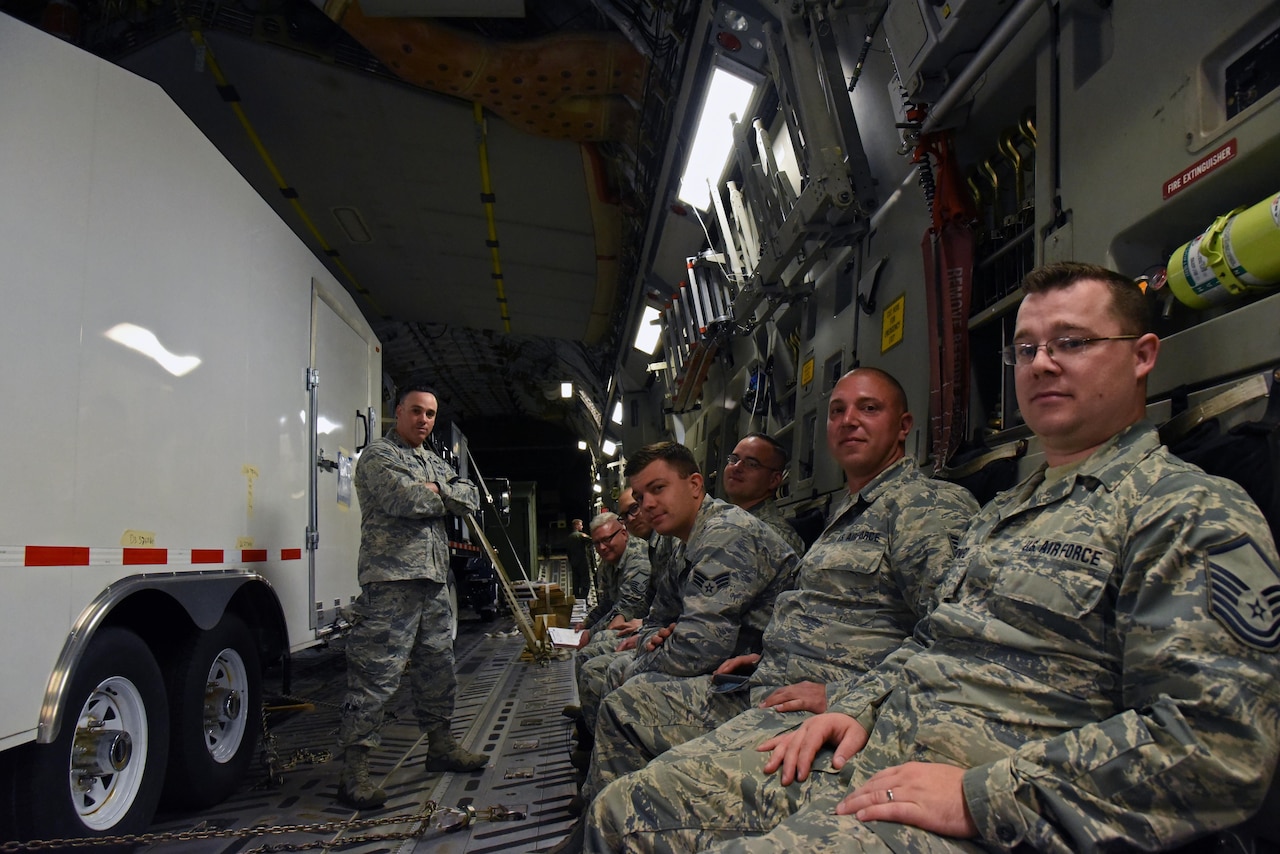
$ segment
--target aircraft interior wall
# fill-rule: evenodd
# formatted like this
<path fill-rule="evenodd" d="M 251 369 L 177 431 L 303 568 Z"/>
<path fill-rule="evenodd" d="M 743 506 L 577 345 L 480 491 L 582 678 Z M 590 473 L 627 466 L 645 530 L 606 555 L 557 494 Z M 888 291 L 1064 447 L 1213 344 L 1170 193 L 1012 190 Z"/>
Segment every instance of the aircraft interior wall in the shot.
<path fill-rule="evenodd" d="M 1098 263 L 1163 285 L 1160 275 L 1176 250 L 1226 213 L 1258 203 L 1280 187 L 1280 90 L 1269 91 L 1235 113 L 1226 86 L 1261 43 L 1280 28 L 1280 7 L 1259 0 L 1232 4 L 1207 16 L 1197 2 L 1100 4 L 1075 0 L 1036 7 L 939 127 L 954 127 L 954 147 L 962 178 L 977 203 L 978 250 L 973 277 L 969 326 L 969 401 L 964 448 L 1028 441 L 1014 398 L 1011 372 L 997 354 L 1013 333 L 1021 277 L 1034 266 L 1062 259 Z M 752 429 L 782 436 L 794 456 L 782 503 L 798 509 L 842 488 L 842 475 L 825 454 L 825 403 L 836 378 L 855 365 L 882 367 L 901 379 L 917 417 L 907 451 L 929 469 L 937 463 L 929 434 L 930 360 L 937 356 L 928 327 L 922 245 L 931 215 L 894 106 L 898 67 L 879 32 L 853 93 L 827 90 L 827 98 L 850 97 L 880 202 L 864 228 L 850 236 L 813 235 L 805 250 L 815 256 L 802 276 L 787 279 L 760 329 L 741 332 L 709 373 L 698 408 L 674 413 L 659 381 L 652 384 L 645 405 L 667 408 L 667 425 L 677 423 L 709 470 L 723 465 L 715 454 Z M 1197 400 L 1223 385 L 1280 363 L 1280 297 L 1264 291 L 1204 311 L 1188 308 L 1166 286 L 1156 292 L 1163 359 L 1151 382 L 1152 418 L 1168 418 L 1170 390 L 1180 388 Z M 846 82 L 853 70 L 869 20 L 855 9 L 833 23 Z M 779 169 L 797 168 L 789 137 L 778 116 L 761 116 L 770 129 Z M 773 355 L 769 400 L 752 407 L 752 377 Z M 902 327 L 898 343 L 886 342 L 886 309 L 901 299 Z M 1178 185 L 1199 163 L 1223 150 L 1219 167 Z M 1032 439 L 1021 469 L 1039 463 Z M 952 67 L 961 68 L 970 56 L 957 55 Z M 795 363 L 780 371 L 778 354 Z"/>

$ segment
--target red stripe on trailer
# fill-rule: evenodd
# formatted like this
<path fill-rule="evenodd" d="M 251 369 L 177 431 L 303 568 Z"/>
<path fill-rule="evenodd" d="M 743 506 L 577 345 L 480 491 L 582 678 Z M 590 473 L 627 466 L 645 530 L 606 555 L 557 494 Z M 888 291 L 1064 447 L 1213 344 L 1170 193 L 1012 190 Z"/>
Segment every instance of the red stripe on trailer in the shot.
<path fill-rule="evenodd" d="M 241 560 L 244 562 L 265 562 L 268 558 L 266 549 L 246 549 L 241 552 Z"/>
<path fill-rule="evenodd" d="M 29 566 L 85 566 L 89 565 L 90 548 L 84 547 L 61 547 L 39 546 L 25 546 L 24 565 Z"/>
<path fill-rule="evenodd" d="M 205 564 L 220 563 L 224 562 L 224 552 L 220 549 L 193 549 L 191 552 L 191 564 Z"/>
<path fill-rule="evenodd" d="M 281 560 L 300 560 L 302 555 L 302 551 L 299 547 L 292 549 L 285 549 L 281 550 Z"/>
<path fill-rule="evenodd" d="M 127 566 L 132 565 L 162 565 L 167 564 L 167 549 L 159 548 L 123 548 L 123 564 Z"/>

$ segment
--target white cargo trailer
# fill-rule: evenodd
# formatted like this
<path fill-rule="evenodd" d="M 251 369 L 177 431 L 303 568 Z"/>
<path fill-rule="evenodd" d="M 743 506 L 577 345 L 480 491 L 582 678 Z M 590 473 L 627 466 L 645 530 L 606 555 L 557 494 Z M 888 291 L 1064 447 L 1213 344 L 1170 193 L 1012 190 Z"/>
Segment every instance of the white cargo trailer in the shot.
<path fill-rule="evenodd" d="M 0 14 L 0 278 L 4 300 L 0 316 L 0 445 L 5 449 L 0 536 L 0 789 L 6 839 L 74 835 L 112 835 L 145 829 L 162 797 L 173 804 L 207 804 L 227 795 L 253 755 L 261 725 L 262 666 L 323 639 L 355 592 L 359 513 L 350 481 L 355 455 L 379 424 L 380 344 L 350 298 L 321 263 L 155 85 Z"/>

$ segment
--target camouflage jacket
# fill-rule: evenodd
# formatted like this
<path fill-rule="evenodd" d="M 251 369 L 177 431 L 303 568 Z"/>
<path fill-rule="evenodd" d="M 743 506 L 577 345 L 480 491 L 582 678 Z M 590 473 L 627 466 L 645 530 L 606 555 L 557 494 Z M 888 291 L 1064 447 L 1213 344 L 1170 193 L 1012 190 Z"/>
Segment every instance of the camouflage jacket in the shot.
<path fill-rule="evenodd" d="M 616 564 L 605 562 L 599 568 L 596 605 L 586 616 L 583 622 L 593 634 L 605 628 L 614 616 L 620 615 L 629 620 L 641 617 L 647 611 L 651 573 L 646 541 L 628 535 L 628 542 L 621 558 Z"/>
<path fill-rule="evenodd" d="M 965 768 L 964 797 L 985 848 L 1034 851 L 1169 850 L 1205 833 L 1240 822 L 1259 807 L 1280 750 L 1280 585 L 1276 549 L 1262 515 L 1240 487 L 1172 457 L 1145 420 L 1119 434 L 1063 476 L 1047 479 L 1043 469 L 987 505 L 964 534 L 941 602 L 910 642 L 833 704 L 870 728 L 878 716 L 910 721 L 910 739 L 898 752 L 902 760 L 942 761 Z M 898 744 L 895 736 L 876 730 L 869 744 Z"/>
<path fill-rule="evenodd" d="M 922 475 L 910 458 L 904 458 L 891 465 L 855 495 L 846 494 L 836 506 L 823 533 L 799 563 L 796 589 L 783 593 L 777 600 L 774 616 L 765 633 L 762 660 L 751 683 L 774 688 L 802 681 L 835 683 L 861 676 L 909 637 L 917 621 L 934 609 L 936 592 L 952 562 L 955 542 L 979 508 L 967 489 Z"/>
<path fill-rule="evenodd" d="M 354 478 L 361 514 L 361 541 L 358 561 L 359 583 L 421 579 L 443 582 L 447 580 L 449 568 L 448 540 L 444 517 L 449 514 L 462 515 L 474 512 L 478 506 L 477 488 L 462 478 L 425 444 L 417 449 L 410 448 L 394 428 L 363 451 L 357 464 Z M 438 495 L 426 486 L 435 482 L 441 491 Z"/>
<path fill-rule="evenodd" d="M 804 540 L 795 528 L 786 521 L 773 498 L 768 498 L 752 507 L 748 512 L 775 530 L 792 549 L 797 556 L 803 556 L 805 552 Z"/>
<path fill-rule="evenodd" d="M 632 672 L 659 671 L 673 675 L 688 676 L 709 673 L 728 656 L 757 650 L 778 595 L 792 586 L 798 559 L 789 545 L 771 528 L 740 508 L 705 495 L 687 543 L 676 542 L 669 565 L 678 571 L 682 603 L 674 632 L 655 650 L 638 652 Z"/>

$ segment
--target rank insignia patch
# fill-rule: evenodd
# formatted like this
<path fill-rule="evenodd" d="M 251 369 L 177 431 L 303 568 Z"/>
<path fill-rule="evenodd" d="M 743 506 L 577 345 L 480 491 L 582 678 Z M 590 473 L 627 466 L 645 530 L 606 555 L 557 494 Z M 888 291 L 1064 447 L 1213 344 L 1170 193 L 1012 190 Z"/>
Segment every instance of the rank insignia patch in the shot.
<path fill-rule="evenodd" d="M 1248 537 L 1240 537 L 1223 547 L 1208 553 L 1209 569 L 1209 608 L 1214 617 L 1234 636 L 1247 645 L 1269 652 L 1280 649 L 1280 577 Z"/>
<path fill-rule="evenodd" d="M 705 574 L 700 570 L 695 570 L 690 580 L 691 584 L 704 596 L 711 597 L 727 587 L 730 582 L 730 573 L 726 571 L 712 577 Z"/>

